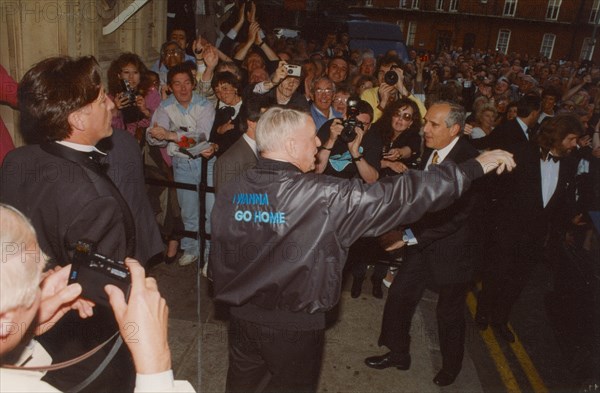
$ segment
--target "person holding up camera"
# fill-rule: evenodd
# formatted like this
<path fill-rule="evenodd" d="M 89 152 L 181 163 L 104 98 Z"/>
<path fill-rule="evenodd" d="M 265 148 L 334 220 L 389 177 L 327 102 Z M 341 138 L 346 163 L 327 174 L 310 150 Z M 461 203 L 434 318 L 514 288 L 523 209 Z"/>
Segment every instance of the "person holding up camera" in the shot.
<path fill-rule="evenodd" d="M 405 75 L 402 66 L 402 60 L 395 56 L 387 56 L 380 60 L 379 68 L 376 74 L 379 81 L 379 86 L 364 91 L 361 96 L 361 99 L 366 101 L 372 106 L 374 111 L 373 122 L 377 121 L 381 116 L 384 110 L 389 103 L 403 97 L 407 97 L 416 103 L 419 109 L 421 118 L 426 111 L 424 104 L 410 92 L 405 83 Z"/>
<path fill-rule="evenodd" d="M 283 107 L 288 107 L 308 112 L 310 110 L 310 106 L 307 100 L 298 90 L 301 83 L 302 69 L 300 66 L 288 63 L 281 60 L 278 67 L 269 80 L 258 83 L 252 87 L 253 94 L 263 95 L 268 100 L 269 106 L 276 105 Z"/>
<path fill-rule="evenodd" d="M 108 92 L 115 105 L 113 112 L 112 128 L 126 129 L 131 134 L 136 136 L 136 129 L 141 128 L 147 128 L 150 124 L 150 118 L 160 103 L 161 99 L 160 95 L 157 90 L 149 90 L 146 92 L 141 91 L 140 84 L 142 76 L 148 72 L 148 70 L 139 56 L 133 53 L 123 53 L 116 59 L 111 64 L 107 72 L 108 86 Z"/>
<path fill-rule="evenodd" d="M 317 163 L 315 172 L 348 179 L 358 177 L 368 184 L 374 183 L 379 177 L 380 162 L 383 145 L 379 134 L 369 132 L 373 115 L 373 109 L 366 101 L 350 98 L 348 102 L 348 108 L 344 119 L 337 118 L 327 121 L 319 130 L 317 135 L 321 142 L 320 150 L 317 155 Z"/>
<path fill-rule="evenodd" d="M 334 119 L 327 122 L 320 128 L 317 135 L 321 142 L 320 150 L 317 155 L 317 163 L 315 172 L 342 178 L 360 178 L 366 183 L 370 184 L 378 181 L 383 143 L 378 133 L 369 133 L 374 109 L 366 102 L 350 96 L 344 119 Z M 372 250 L 370 243 L 372 238 L 359 238 L 350 248 L 348 256 L 349 266 L 352 271 L 353 281 L 351 295 L 354 299 L 360 295 L 367 268 L 365 261 L 369 257 L 364 253 Z M 387 270 L 377 266 L 371 279 L 373 284 L 373 295 L 377 298 L 383 298 L 381 285 Z"/>

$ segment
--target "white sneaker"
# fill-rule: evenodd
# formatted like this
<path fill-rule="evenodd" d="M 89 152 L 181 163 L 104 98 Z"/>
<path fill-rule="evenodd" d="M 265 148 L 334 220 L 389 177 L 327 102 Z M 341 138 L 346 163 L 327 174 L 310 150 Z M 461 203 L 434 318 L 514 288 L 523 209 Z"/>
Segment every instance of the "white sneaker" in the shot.
<path fill-rule="evenodd" d="M 178 263 L 181 266 L 186 266 L 198 260 L 198 255 L 186 254 L 185 253 L 179 258 Z"/>

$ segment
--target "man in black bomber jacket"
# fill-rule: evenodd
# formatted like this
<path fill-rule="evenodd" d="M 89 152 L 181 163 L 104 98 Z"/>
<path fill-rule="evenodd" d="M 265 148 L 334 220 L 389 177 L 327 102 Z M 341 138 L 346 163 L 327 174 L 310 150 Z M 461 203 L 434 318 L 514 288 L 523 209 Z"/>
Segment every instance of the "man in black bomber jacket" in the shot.
<path fill-rule="evenodd" d="M 230 305 L 229 364 L 226 386 L 226 392 L 258 391 L 299 392 L 315 392 L 317 387 L 324 343 L 325 311 L 332 308 L 340 299 L 341 275 L 349 246 L 361 236 L 377 236 L 404 223 L 416 222 L 425 212 L 445 208 L 467 190 L 473 180 L 496 168 L 498 172 L 514 167 L 511 155 L 502 151 L 487 152 L 458 166 L 451 163 L 444 163 L 426 172 L 412 171 L 367 186 L 357 179 L 348 180 L 307 173 L 314 170 L 318 141 L 314 123 L 309 115 L 291 109 L 271 108 L 261 116 L 257 126 L 257 144 L 262 156 L 256 166 L 237 182 L 227 183 L 220 191 L 214 207 L 212 225 L 211 274 L 214 281 L 215 300 Z"/>

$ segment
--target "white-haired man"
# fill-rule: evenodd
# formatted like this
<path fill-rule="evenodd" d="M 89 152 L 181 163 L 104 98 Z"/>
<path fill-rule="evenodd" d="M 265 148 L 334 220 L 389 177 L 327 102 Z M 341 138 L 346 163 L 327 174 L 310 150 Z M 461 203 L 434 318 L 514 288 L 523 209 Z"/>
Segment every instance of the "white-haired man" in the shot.
<path fill-rule="evenodd" d="M 359 179 L 349 180 L 307 173 L 315 169 L 315 155 L 320 144 L 314 122 L 309 114 L 290 109 L 272 108 L 262 115 L 257 125 L 256 142 L 261 155 L 255 168 L 249 169 L 239 182 L 229 182 L 220 189 L 213 211 L 213 245 L 210 268 L 214 284 L 215 300 L 230 305 L 229 364 L 226 386 L 227 392 L 266 391 L 314 392 L 317 388 L 324 342 L 325 311 L 330 309 L 339 301 L 342 278 L 342 269 L 350 245 L 361 236 L 376 236 L 405 223 L 414 222 L 429 210 L 437 210 L 449 205 L 468 188 L 472 180 L 496 168 L 500 171 L 512 169 L 514 162 L 509 154 L 501 151 L 488 152 L 459 166 L 446 162 L 427 172 L 409 171 L 398 177 L 390 177 L 371 185 L 366 185 Z"/>
<path fill-rule="evenodd" d="M 90 303 L 79 298 L 82 288 L 80 284 L 67 285 L 71 265 L 43 273 L 46 262 L 46 258 L 38 244 L 34 229 L 25 216 L 11 206 L 0 204 L 0 242 L 1 246 L 0 277 L 0 373 L 0 392 L 59 392 L 53 386 L 41 380 L 46 372 L 37 370 L 15 369 L 14 366 L 29 367 L 49 367 L 53 358 L 31 337 L 45 332 L 69 310 L 77 308 L 81 317 L 89 317 L 93 312 Z M 130 327 L 134 324 L 144 327 L 135 332 L 135 340 L 130 339 L 124 340 L 131 352 L 137 373 L 135 391 L 194 392 L 192 386 L 186 381 L 174 381 L 171 369 L 171 357 L 167 339 L 168 309 L 157 288 L 154 278 L 145 278 L 144 270 L 137 261 L 128 258 L 127 265 L 131 273 L 132 285 L 128 304 L 121 289 L 111 285 L 104 287 L 123 336 L 132 337 Z"/>

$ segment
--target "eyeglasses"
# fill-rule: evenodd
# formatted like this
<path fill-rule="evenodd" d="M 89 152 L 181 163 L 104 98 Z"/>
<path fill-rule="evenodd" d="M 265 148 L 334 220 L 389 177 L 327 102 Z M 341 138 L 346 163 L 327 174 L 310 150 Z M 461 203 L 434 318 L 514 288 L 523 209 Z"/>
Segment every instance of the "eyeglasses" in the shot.
<path fill-rule="evenodd" d="M 405 113 L 399 112 L 395 112 L 393 116 L 396 117 L 400 117 L 404 120 L 407 121 L 411 121 L 413 120 L 413 116 L 411 113 L 403 112 Z"/>
<path fill-rule="evenodd" d="M 343 104 L 347 103 L 348 99 L 349 98 L 347 98 L 338 97 L 333 100 L 336 103 L 345 103 Z"/>
<path fill-rule="evenodd" d="M 181 51 L 176 49 L 172 49 L 170 50 L 166 50 L 165 52 L 166 56 L 168 56 L 181 55 Z"/>
<path fill-rule="evenodd" d="M 333 93 L 333 89 L 328 88 L 326 89 L 322 89 L 320 88 L 315 90 L 315 93 L 320 94 L 331 94 Z"/>

